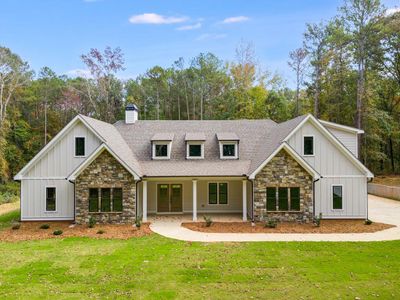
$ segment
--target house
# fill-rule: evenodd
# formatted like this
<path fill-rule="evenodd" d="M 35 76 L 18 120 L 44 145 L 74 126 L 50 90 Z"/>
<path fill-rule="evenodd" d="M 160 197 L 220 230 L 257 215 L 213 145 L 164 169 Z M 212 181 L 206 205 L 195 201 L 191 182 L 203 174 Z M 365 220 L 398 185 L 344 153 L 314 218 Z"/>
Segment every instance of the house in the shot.
<path fill-rule="evenodd" d="M 110 124 L 82 115 L 77 116 L 50 141 L 15 177 L 21 184 L 21 220 L 74 220 L 78 223 L 86 223 L 91 216 L 99 222 L 129 223 L 140 217 L 146 222 L 149 214 L 168 214 L 191 213 L 195 222 L 199 215 L 215 213 L 241 213 L 244 220 L 261 220 L 272 217 L 282 220 L 311 221 L 313 217 L 322 213 L 323 218 L 368 218 L 367 195 L 367 181 L 374 176 L 358 159 L 358 136 L 362 130 L 316 119 L 311 115 L 304 115 L 279 124 L 271 120 L 216 120 L 158 121 L 138 120 L 138 111 L 136 105 L 127 105 L 125 115 L 125 120 Z"/>

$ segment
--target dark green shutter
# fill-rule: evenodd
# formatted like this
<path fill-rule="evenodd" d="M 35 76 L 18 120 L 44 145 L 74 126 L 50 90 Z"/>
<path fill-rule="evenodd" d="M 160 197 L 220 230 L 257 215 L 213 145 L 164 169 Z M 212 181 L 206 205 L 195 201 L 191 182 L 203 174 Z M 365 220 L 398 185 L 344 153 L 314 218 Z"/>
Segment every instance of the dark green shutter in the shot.
<path fill-rule="evenodd" d="M 279 211 L 286 211 L 289 209 L 288 202 L 288 188 L 284 187 L 285 188 L 279 188 L 278 193 L 278 203 Z"/>
<path fill-rule="evenodd" d="M 300 188 L 298 187 L 294 187 L 290 188 L 290 210 L 293 211 L 299 211 L 300 209 Z"/>
<path fill-rule="evenodd" d="M 276 188 L 274 187 L 267 187 L 267 211 L 276 211 Z"/>

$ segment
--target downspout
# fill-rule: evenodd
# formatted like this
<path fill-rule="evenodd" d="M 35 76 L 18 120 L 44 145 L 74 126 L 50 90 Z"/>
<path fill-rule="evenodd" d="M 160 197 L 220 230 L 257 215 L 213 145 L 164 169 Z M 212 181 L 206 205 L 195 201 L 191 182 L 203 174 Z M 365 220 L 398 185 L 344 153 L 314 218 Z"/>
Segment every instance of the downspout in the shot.
<path fill-rule="evenodd" d="M 249 178 L 249 176 L 246 176 L 246 180 L 250 182 L 251 184 L 251 215 L 250 213 L 251 222 L 254 223 L 254 180 Z"/>
<path fill-rule="evenodd" d="M 74 224 L 76 221 L 76 186 L 74 181 L 70 180 L 67 180 L 74 185 Z"/>
<path fill-rule="evenodd" d="M 138 217 L 138 200 L 139 202 L 138 195 L 138 185 L 141 181 L 142 183 L 142 178 L 141 178 L 135 182 L 135 201 L 136 199 L 135 204 L 135 221 Z"/>
<path fill-rule="evenodd" d="M 321 177 L 315 180 L 314 179 L 312 184 L 313 194 L 313 219 L 314 219 L 316 215 L 315 214 L 315 182 L 319 181 L 322 176 Z"/>

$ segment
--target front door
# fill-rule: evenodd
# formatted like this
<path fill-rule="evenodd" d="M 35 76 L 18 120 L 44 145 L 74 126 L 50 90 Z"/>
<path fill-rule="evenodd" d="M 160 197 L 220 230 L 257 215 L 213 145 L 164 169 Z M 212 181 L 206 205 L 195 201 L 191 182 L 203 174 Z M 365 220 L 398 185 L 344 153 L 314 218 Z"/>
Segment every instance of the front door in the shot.
<path fill-rule="evenodd" d="M 157 191 L 157 211 L 161 213 L 174 212 L 182 212 L 182 184 L 158 184 Z"/>

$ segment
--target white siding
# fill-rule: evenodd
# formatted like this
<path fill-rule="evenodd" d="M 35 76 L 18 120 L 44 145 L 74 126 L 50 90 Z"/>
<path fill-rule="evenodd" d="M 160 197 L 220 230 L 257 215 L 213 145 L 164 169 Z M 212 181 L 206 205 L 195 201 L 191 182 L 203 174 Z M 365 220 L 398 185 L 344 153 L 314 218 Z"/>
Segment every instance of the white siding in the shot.
<path fill-rule="evenodd" d="M 326 127 L 343 145 L 347 148 L 357 157 L 358 157 L 358 153 L 357 144 L 358 142 L 357 137 L 357 133 L 354 133 L 326 126 Z"/>
<path fill-rule="evenodd" d="M 21 180 L 21 197 L 21 220 L 74 220 L 74 185 L 66 180 L 61 180 L 41 179 L 39 180 Z M 46 186 L 52 187 L 56 187 L 56 212 L 46 212 Z"/>
<path fill-rule="evenodd" d="M 84 125 L 79 121 L 75 126 L 68 131 L 55 145 L 44 154 L 42 158 L 34 164 L 24 177 L 25 178 L 43 178 L 60 177 L 65 178 L 101 144 L 100 140 Z M 85 146 L 86 157 L 74 157 L 74 140 L 75 136 L 82 136 L 86 137 L 86 148 Z"/>
<path fill-rule="evenodd" d="M 288 144 L 294 148 L 296 152 L 302 155 L 303 151 L 303 135 L 314 135 L 315 151 L 315 155 L 310 157 L 306 156 L 301 156 L 323 177 L 315 183 L 315 216 L 322 212 L 324 218 L 362 218 L 366 217 L 367 203 L 367 178 L 346 156 L 311 123 L 307 122 L 289 139 Z M 344 200 L 344 206 L 342 211 L 332 210 L 332 197 L 331 184 L 343 184 Z"/>

